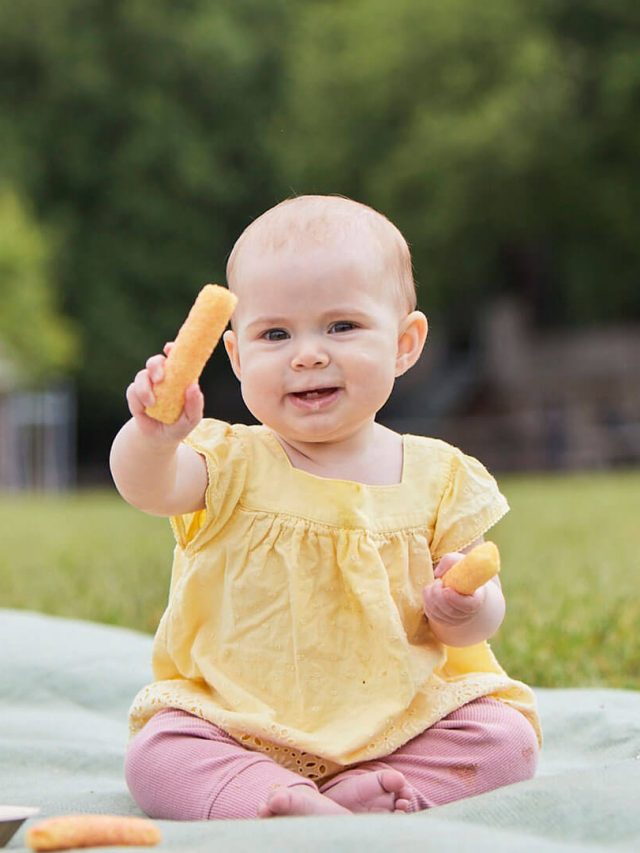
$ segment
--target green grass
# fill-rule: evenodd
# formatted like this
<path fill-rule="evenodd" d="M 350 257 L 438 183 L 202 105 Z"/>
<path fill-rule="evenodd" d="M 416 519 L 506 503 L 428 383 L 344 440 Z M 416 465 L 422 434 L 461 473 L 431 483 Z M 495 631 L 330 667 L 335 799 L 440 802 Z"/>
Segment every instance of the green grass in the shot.
<path fill-rule="evenodd" d="M 503 665 L 513 674 L 539 686 L 599 685 L 640 689 L 640 471 L 609 474 L 507 478 L 501 483 L 513 510 L 495 529 L 495 540 L 500 546 L 503 565 L 503 586 L 507 600 L 507 617 L 492 645 Z"/>
<path fill-rule="evenodd" d="M 0 601 L 4 607 L 24 608 L 73 618 L 93 620 L 153 632 L 163 612 L 168 592 L 172 557 L 173 537 L 166 520 L 141 513 L 126 504 L 113 489 L 97 492 L 81 492 L 62 497 L 39 495 L 4 495 L 0 497 Z"/>
<path fill-rule="evenodd" d="M 503 566 L 502 579 L 508 604 L 506 621 L 491 645 L 509 673 L 537 686 L 603 686 L 640 688 L 640 522 L 638 518 L 640 472 L 501 478 L 501 483 L 513 510 L 491 535 L 501 548 Z M 0 603 L 6 607 L 23 608 L 76 618 L 89 619 L 153 632 L 162 613 L 168 592 L 173 539 L 166 521 L 141 514 L 125 504 L 112 489 L 60 497 L 32 495 L 0 496 Z"/>

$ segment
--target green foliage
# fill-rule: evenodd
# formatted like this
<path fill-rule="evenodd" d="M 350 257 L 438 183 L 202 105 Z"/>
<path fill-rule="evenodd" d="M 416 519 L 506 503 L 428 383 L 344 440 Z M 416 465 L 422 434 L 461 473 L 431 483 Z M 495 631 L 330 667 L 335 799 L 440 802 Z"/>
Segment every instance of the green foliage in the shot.
<path fill-rule="evenodd" d="M 97 0 L 27 0 L 20 4 L 0 4 L 0 131 L 7 131 L 1 164 L 21 183 L 39 213 L 65 234 L 58 271 L 67 309 L 82 330 L 84 358 L 76 370 L 86 416 L 98 421 L 121 404 L 123 389 L 144 358 L 159 349 L 174 332 L 200 285 L 223 276 L 225 260 L 233 241 L 247 221 L 274 198 L 262 130 L 278 87 L 277 46 L 282 34 L 282 0 L 266 5 L 257 0 L 211 4 L 206 0 L 176 3 L 171 0 L 116 2 Z"/>
<path fill-rule="evenodd" d="M 491 644 L 503 666 L 513 675 L 537 686 L 567 686 L 597 685 L 640 689 L 640 598 L 637 593 L 640 545 L 636 510 L 640 473 L 505 478 L 501 483 L 513 510 L 491 533 L 501 550 L 508 617 Z M 124 503 L 112 490 L 59 497 L 26 495 L 0 497 L 0 586 L 3 606 L 33 609 L 64 616 L 97 620 L 153 633 L 164 609 L 168 595 L 173 538 L 167 520 L 141 514 Z"/>
<path fill-rule="evenodd" d="M 640 255 L 635 222 L 640 199 L 638 158 L 640 73 L 637 61 L 640 15 L 624 2 L 549 3 L 541 7 L 522 0 L 496 0 L 488 5 L 469 0 L 396 0 L 358 0 L 352 3 L 312 3 L 300 14 L 287 65 L 292 84 L 286 92 L 286 105 L 274 126 L 282 172 L 296 189 L 352 194 L 384 210 L 401 226 L 412 244 L 425 306 L 442 308 L 454 322 L 461 299 L 467 310 L 459 322 L 468 328 L 471 315 L 491 293 L 507 289 L 523 294 L 544 322 L 586 321 L 640 314 L 640 295 L 636 284 Z"/>
<path fill-rule="evenodd" d="M 123 390 L 142 360 L 172 335 L 200 285 L 223 277 L 226 258 L 235 238 L 252 218 L 287 194 L 311 192 L 347 193 L 380 208 L 398 223 L 411 242 L 425 309 L 445 315 L 448 328 L 466 338 L 487 298 L 504 290 L 521 294 L 540 323 L 579 323 L 640 318 L 638 211 L 640 204 L 640 67 L 640 6 L 633 0 L 495 0 L 487 4 L 469 0 L 310 0 L 306 2 L 233 0 L 23 0 L 0 4 L 0 174 L 28 201 L 38 222 L 60 236 L 55 273 L 62 306 L 80 331 L 82 356 L 75 369 L 80 395 L 81 434 L 87 435 L 124 417 Z"/>
<path fill-rule="evenodd" d="M 2 307 L 0 311 L 0 351 L 9 361 L 21 382 L 37 383 L 69 368 L 75 353 L 75 339 L 70 323 L 60 312 L 56 304 L 54 288 L 51 241 L 29 214 L 15 191 L 6 189 L 0 192 L 0 292 L 2 296 Z"/>

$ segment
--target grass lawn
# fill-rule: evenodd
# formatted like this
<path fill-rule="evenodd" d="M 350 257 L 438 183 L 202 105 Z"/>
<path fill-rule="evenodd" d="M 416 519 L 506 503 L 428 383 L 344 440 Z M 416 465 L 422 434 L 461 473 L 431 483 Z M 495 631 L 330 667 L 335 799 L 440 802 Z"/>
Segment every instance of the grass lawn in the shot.
<path fill-rule="evenodd" d="M 536 686 L 602 686 L 640 688 L 640 525 L 638 518 L 640 471 L 614 473 L 500 478 L 513 511 L 490 534 L 501 548 L 503 567 L 502 580 L 507 600 L 507 618 L 492 645 L 500 661 L 512 675 Z M 146 516 L 127 506 L 112 489 L 60 497 L 33 495 L 0 495 L 0 605 L 94 620 L 153 632 L 162 613 L 168 590 L 173 540 L 166 520 Z"/>

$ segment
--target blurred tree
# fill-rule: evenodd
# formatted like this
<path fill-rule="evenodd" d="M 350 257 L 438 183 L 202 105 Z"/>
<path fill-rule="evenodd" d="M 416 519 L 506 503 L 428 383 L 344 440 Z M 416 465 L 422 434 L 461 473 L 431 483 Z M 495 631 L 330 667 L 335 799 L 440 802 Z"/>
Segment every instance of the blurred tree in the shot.
<path fill-rule="evenodd" d="M 285 26 L 285 0 L 264 4 L 257 0 L 191 0 L 187 2 L 132 0 L 25 0 L 19 4 L 0 2 L 0 133 L 5 143 L 0 154 L 0 173 L 10 174 L 32 201 L 39 215 L 64 235 L 58 271 L 66 310 L 82 330 L 83 359 L 77 364 L 82 434 L 86 437 L 110 430 L 125 414 L 123 389 L 146 356 L 159 349 L 185 314 L 198 287 L 223 275 L 226 257 L 236 236 L 251 218 L 276 199 L 263 134 L 279 84 L 279 47 Z"/>
<path fill-rule="evenodd" d="M 0 293 L 2 304 L 0 315 L 0 353 L 8 358 L 22 384 L 37 384 L 57 377 L 70 368 L 75 352 L 75 338 L 69 321 L 58 312 L 53 284 L 51 241 L 29 214 L 16 193 L 8 188 L 0 191 Z"/>
<path fill-rule="evenodd" d="M 573 93 L 562 131 L 567 164 L 566 173 L 557 168 L 553 176 L 561 191 L 552 221 L 556 226 L 553 259 L 555 284 L 563 291 L 567 314 L 577 322 L 640 319 L 640 243 L 638 225 L 640 201 L 640 6 L 633 0 L 545 0 L 538 8 L 539 18 L 543 20 L 564 59 L 566 76 L 572 80 Z"/>
<path fill-rule="evenodd" d="M 305 4 L 289 46 L 287 103 L 272 130 L 273 147 L 282 172 L 296 191 L 336 192 L 354 196 L 382 209 L 400 225 L 411 243 L 426 308 L 447 311 L 450 325 L 467 334 L 476 310 L 487 296 L 505 290 L 523 293 L 541 323 L 640 317 L 640 291 L 637 286 L 640 246 L 636 236 L 640 181 L 637 153 L 640 131 L 640 66 L 637 62 L 639 7 L 626 0 L 532 3 L 521 0 L 494 0 L 486 5 L 470 0 L 356 0 L 350 4 L 321 0 Z"/>
<path fill-rule="evenodd" d="M 251 218 L 290 192 L 338 192 L 368 201 L 396 220 L 412 244 L 425 309 L 448 313 L 447 325 L 465 339 L 478 308 L 489 295 L 507 291 L 524 294 L 541 323 L 640 317 L 640 240 L 636 238 L 640 180 L 637 151 L 640 146 L 640 8 L 634 0 L 493 0 L 488 4 L 469 0 L 357 0 L 308 0 L 300 4 L 287 0 L 154 0 L 0 0 L 0 178 L 8 177 L 41 222 L 60 239 L 55 268 L 61 309 L 81 330 L 82 358 L 76 361 L 82 440 L 101 450 L 125 413 L 123 389 L 143 359 L 172 335 L 201 283 L 222 278 L 228 249 Z M 211 410 L 230 417 L 218 404 L 237 395 L 230 372 L 205 376 Z"/>

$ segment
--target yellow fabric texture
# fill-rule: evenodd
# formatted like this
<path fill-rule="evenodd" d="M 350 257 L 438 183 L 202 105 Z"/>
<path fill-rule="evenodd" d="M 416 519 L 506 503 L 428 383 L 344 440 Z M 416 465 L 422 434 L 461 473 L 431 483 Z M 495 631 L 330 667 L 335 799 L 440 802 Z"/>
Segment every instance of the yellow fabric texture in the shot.
<path fill-rule="evenodd" d="M 137 732 L 155 712 L 168 707 L 182 709 L 215 723 L 250 748 L 266 752 L 283 765 L 315 780 L 327 778 L 345 766 L 387 755 L 461 705 L 488 694 L 519 708 L 541 736 L 533 693 L 527 686 L 508 677 L 485 642 L 463 649 L 443 646 L 432 634 L 422 608 L 422 588 L 433 581 L 433 566 L 446 552 L 460 550 L 484 534 L 509 509 L 494 480 L 478 461 L 440 440 L 404 435 L 403 481 L 394 485 L 375 486 L 318 477 L 294 468 L 269 428 L 204 420 L 186 441 L 206 459 L 209 480 L 204 511 L 171 519 L 176 541 L 169 601 L 155 637 L 153 657 L 154 682 L 141 690 L 130 709 L 131 732 Z"/>

